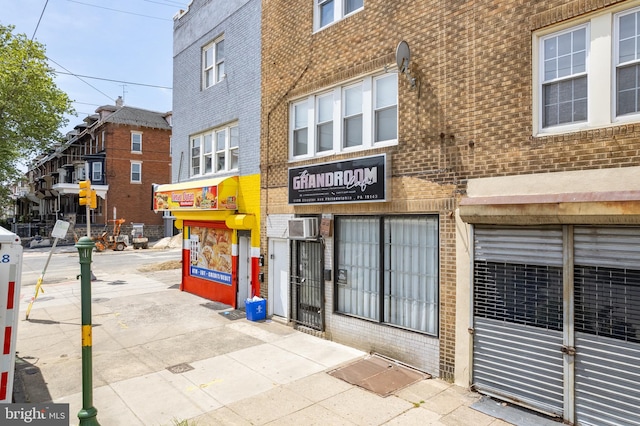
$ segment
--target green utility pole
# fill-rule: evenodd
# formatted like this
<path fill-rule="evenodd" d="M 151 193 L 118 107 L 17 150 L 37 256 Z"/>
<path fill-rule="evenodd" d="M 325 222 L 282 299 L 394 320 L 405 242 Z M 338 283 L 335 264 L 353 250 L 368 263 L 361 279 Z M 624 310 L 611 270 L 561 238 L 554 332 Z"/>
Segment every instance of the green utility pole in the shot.
<path fill-rule="evenodd" d="M 78 250 L 79 254 L 79 262 L 81 266 L 81 306 L 82 328 L 82 374 L 83 408 L 78 412 L 79 426 L 100 426 L 97 420 L 97 410 L 93 405 L 92 362 L 92 332 L 91 309 L 91 263 L 92 251 L 95 245 L 91 238 L 85 236 L 80 238 L 75 246 Z"/>

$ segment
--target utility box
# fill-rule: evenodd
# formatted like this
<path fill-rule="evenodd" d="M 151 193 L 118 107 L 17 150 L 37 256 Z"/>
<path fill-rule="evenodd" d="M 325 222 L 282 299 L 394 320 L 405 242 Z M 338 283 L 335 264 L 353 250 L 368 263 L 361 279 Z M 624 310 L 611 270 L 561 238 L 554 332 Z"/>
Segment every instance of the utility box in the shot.
<path fill-rule="evenodd" d="M 253 321 L 260 321 L 266 319 L 266 299 L 253 299 L 246 299 L 245 304 L 246 316 L 248 320 Z"/>
<path fill-rule="evenodd" d="M 23 256 L 23 249 L 19 236 L 0 226 L 0 331 L 0 377 L 0 403 L 12 403 L 13 386 L 15 363 L 15 358 L 19 309 L 20 284 Z"/>

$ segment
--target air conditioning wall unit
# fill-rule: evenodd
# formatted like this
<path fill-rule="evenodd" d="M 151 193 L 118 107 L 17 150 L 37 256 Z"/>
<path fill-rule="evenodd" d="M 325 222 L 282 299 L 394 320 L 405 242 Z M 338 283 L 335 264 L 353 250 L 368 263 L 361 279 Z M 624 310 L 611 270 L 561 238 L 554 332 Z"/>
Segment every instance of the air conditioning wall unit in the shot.
<path fill-rule="evenodd" d="M 317 218 L 297 218 L 288 220 L 289 236 L 290 239 L 306 239 L 313 238 L 317 237 L 319 231 L 318 226 L 318 222 Z"/>

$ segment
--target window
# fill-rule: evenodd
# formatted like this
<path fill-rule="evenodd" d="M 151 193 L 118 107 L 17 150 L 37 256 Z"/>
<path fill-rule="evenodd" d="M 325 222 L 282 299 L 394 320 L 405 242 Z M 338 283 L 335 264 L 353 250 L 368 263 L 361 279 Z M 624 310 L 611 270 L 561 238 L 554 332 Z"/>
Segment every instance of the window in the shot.
<path fill-rule="evenodd" d="M 229 169 L 234 170 L 238 169 L 239 163 L 239 136 L 238 125 L 230 128 L 228 153 Z"/>
<path fill-rule="evenodd" d="M 384 74 L 376 77 L 367 77 L 358 82 L 335 88 L 330 91 L 312 95 L 291 105 L 290 138 L 290 159 L 307 158 L 317 155 L 325 155 L 354 150 L 370 149 L 379 146 L 398 144 L 398 103 L 397 74 Z"/>
<path fill-rule="evenodd" d="M 239 165 L 238 153 L 239 147 L 239 138 L 238 125 L 234 124 L 215 129 L 196 136 L 191 137 L 191 175 L 193 176 L 237 170 Z"/>
<path fill-rule="evenodd" d="M 226 133 L 226 129 L 215 132 L 216 136 L 216 172 L 223 171 L 225 170 L 226 162 L 226 140 L 227 142 Z"/>
<path fill-rule="evenodd" d="M 374 111 L 374 120 L 375 126 L 374 141 L 378 142 L 395 139 L 397 134 L 397 100 L 398 96 L 397 87 L 397 82 L 392 79 L 386 78 L 379 78 L 375 80 L 374 89 L 375 94 Z"/>
<path fill-rule="evenodd" d="M 543 127 L 548 127 L 585 121 L 587 120 L 587 82 L 586 63 L 587 53 L 586 48 L 587 28 L 583 27 L 552 35 L 543 39 L 543 76 L 542 81 Z"/>
<path fill-rule="evenodd" d="M 106 131 L 103 130 L 101 134 L 101 150 L 104 151 L 105 149 Z"/>
<path fill-rule="evenodd" d="M 348 88 L 344 90 L 344 118 L 343 116 L 344 136 L 343 140 L 345 147 L 353 147 L 362 145 L 363 141 L 363 123 L 362 102 L 362 84 Z"/>
<path fill-rule="evenodd" d="M 636 11 L 618 16 L 616 21 L 617 53 L 615 58 L 616 62 L 616 115 L 618 116 L 640 112 L 640 11 Z"/>
<path fill-rule="evenodd" d="M 534 132 L 540 134 L 551 134 L 606 127 L 616 123 L 637 122 L 640 118 L 640 8 L 622 10 L 620 6 L 615 8 L 610 8 L 584 18 L 568 28 L 565 23 L 560 31 L 543 29 L 534 35 L 534 87 L 533 124 Z"/>
<path fill-rule="evenodd" d="M 204 140 L 203 156 L 204 164 L 204 173 L 207 174 L 213 172 L 213 135 L 209 133 L 203 136 Z"/>
<path fill-rule="evenodd" d="M 334 22 L 338 21 L 350 14 L 363 9 L 363 0 L 315 0 L 315 7 L 314 16 L 315 22 L 314 26 L 316 30 L 323 28 Z"/>
<path fill-rule="evenodd" d="M 141 169 L 142 163 L 138 162 L 131 162 L 131 183 L 141 183 Z"/>
<path fill-rule="evenodd" d="M 92 165 L 92 174 L 91 181 L 95 181 L 95 182 L 103 180 L 102 179 L 102 163 L 100 162 L 93 162 Z"/>
<path fill-rule="evenodd" d="M 331 93 L 327 95 L 318 96 L 317 101 L 317 122 L 316 127 L 317 131 L 316 135 L 317 147 L 318 152 L 328 151 L 333 149 L 333 94 Z"/>
<path fill-rule="evenodd" d="M 191 138 L 191 176 L 200 175 L 200 163 L 201 159 L 200 157 L 201 153 L 200 148 L 201 150 L 201 136 Z"/>
<path fill-rule="evenodd" d="M 204 47 L 202 53 L 203 75 L 203 88 L 205 89 L 212 86 L 216 83 L 220 82 L 225 76 L 225 67 L 224 62 L 225 58 L 224 49 L 224 39 L 220 38 Z"/>
<path fill-rule="evenodd" d="M 294 114 L 293 129 L 293 148 L 294 156 L 306 155 L 308 152 L 308 111 L 307 102 L 303 101 L 293 105 Z"/>
<path fill-rule="evenodd" d="M 135 132 L 131 132 L 131 151 L 134 152 L 142 152 L 142 133 Z"/>
<path fill-rule="evenodd" d="M 336 283 L 336 310 L 339 312 L 430 334 L 437 335 L 438 325 L 438 289 L 439 285 L 438 220 L 437 216 L 408 216 L 364 217 L 351 216 L 336 218 L 336 249 L 338 276 Z"/>

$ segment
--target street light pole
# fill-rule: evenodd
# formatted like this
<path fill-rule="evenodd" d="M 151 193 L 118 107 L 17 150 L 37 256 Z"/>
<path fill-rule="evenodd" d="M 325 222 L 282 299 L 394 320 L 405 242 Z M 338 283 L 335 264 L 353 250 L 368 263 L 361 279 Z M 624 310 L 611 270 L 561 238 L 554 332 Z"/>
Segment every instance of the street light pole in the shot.
<path fill-rule="evenodd" d="M 91 261 L 92 251 L 95 245 L 91 238 L 85 236 L 80 238 L 75 246 L 78 250 L 79 254 L 79 261 L 81 269 L 81 308 L 82 330 L 82 372 L 83 408 L 78 412 L 79 426 L 100 426 L 97 420 L 97 410 L 93 405 L 92 362 L 92 331 L 91 308 Z"/>

